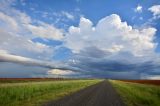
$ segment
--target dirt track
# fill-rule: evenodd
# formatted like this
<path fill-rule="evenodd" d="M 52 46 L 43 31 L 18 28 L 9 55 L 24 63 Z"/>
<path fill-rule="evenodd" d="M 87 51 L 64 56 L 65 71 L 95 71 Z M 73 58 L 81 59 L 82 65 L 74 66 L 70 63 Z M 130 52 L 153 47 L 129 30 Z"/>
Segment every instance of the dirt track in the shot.
<path fill-rule="evenodd" d="M 115 91 L 111 85 L 108 81 L 104 81 L 99 83 L 86 88 L 77 92 L 60 99 L 56 101 L 51 101 L 47 103 L 46 103 L 42 106 L 124 106 L 124 104 L 119 96 Z"/>

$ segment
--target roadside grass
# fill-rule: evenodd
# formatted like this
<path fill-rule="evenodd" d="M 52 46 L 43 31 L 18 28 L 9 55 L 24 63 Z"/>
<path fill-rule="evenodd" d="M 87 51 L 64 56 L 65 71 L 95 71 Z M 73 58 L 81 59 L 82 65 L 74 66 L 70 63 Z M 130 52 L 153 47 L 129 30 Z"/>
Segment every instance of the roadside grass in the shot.
<path fill-rule="evenodd" d="M 81 89 L 99 82 L 102 80 L 71 80 L 69 81 L 58 81 L 34 82 L 16 83 L 14 83 L 0 84 L 0 106 L 38 106 L 48 101 L 57 99 L 64 96 Z"/>
<path fill-rule="evenodd" d="M 115 80 L 109 80 L 113 86 L 115 88 L 122 98 L 127 106 L 160 106 L 160 86 L 151 85 L 141 84 L 136 83 L 126 82 Z"/>

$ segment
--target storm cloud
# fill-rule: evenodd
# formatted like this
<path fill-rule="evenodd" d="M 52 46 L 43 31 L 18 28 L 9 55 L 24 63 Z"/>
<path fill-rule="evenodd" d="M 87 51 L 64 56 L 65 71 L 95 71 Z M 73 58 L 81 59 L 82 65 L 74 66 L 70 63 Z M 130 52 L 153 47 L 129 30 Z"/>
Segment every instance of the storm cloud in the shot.
<path fill-rule="evenodd" d="M 53 25 L 48 23 L 41 20 L 34 19 L 26 13 L 21 11 L 17 9 L 11 5 L 16 1 L 8 1 L 2 0 L 0 3 L 0 77 L 13 77 L 11 76 L 18 77 L 57 77 L 57 75 L 63 77 L 79 77 L 104 78 L 127 79 L 132 79 L 155 78 L 160 78 L 160 55 L 156 51 L 158 43 L 156 41 L 156 34 L 158 29 L 152 26 L 148 26 L 134 27 L 133 25 L 129 25 L 127 21 L 122 20 L 121 15 L 113 13 L 105 16 L 97 21 L 96 23 L 91 21 L 90 19 L 82 15 L 80 16 L 79 25 L 69 25 L 69 27 L 65 29 L 59 28 Z M 157 6 L 149 9 L 150 12 L 157 16 L 159 13 Z M 69 18 L 73 21 L 76 17 L 72 17 L 67 14 L 63 12 L 65 16 Z M 142 13 L 142 8 L 137 7 L 137 12 Z M 58 45 L 54 45 L 55 41 L 60 42 Z M 59 60 L 54 57 L 58 56 Z M 39 39 L 35 42 L 34 39 Z"/>

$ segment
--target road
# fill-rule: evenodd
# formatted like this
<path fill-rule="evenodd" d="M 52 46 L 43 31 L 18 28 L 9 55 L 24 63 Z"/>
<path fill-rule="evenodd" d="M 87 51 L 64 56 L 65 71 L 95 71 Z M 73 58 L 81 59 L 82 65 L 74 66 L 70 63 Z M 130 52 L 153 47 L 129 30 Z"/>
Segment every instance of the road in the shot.
<path fill-rule="evenodd" d="M 112 86 L 108 81 L 103 81 L 101 82 L 96 84 L 88 87 L 72 94 L 64 97 L 56 101 L 51 101 L 47 103 L 46 103 L 42 106 L 125 106 L 121 99 Z"/>

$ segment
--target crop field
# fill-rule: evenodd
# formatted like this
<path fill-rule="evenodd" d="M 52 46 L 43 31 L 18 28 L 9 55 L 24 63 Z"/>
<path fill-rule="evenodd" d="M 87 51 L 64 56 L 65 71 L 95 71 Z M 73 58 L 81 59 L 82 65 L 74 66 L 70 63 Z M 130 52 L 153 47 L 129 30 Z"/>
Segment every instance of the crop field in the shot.
<path fill-rule="evenodd" d="M 124 106 L 125 103 L 126 105 L 127 106 L 159 106 L 160 102 L 160 88 L 159 83 L 158 85 L 159 80 L 115 80 L 103 81 L 100 79 L 70 79 L 56 78 L 58 79 L 52 78 L 29 78 L 31 79 L 26 78 L 20 79 L 22 78 L 1 78 L 0 81 L 0 106 L 39 106 L 43 105 L 47 106 L 51 106 L 55 104 L 63 104 L 62 106 L 75 106 L 75 104 L 82 106 L 89 106 L 95 104 L 97 104 L 94 106 L 115 106 L 119 103 L 119 106 Z M 64 105 L 65 103 L 69 103 L 65 105 Z M 114 102 L 117 101 L 119 102 Z"/>
<path fill-rule="evenodd" d="M 28 82 L 37 82 L 50 81 L 57 81 L 68 80 L 72 80 L 72 79 L 58 78 L 0 78 L 0 83 L 15 83 Z M 74 80 L 75 80 L 75 79 L 74 78 Z"/>
<path fill-rule="evenodd" d="M 158 79 L 157 81 L 153 81 L 148 80 L 146 81 L 144 80 L 140 81 L 142 80 L 137 81 L 139 80 L 133 81 L 134 80 L 130 81 L 126 81 L 128 80 L 122 81 L 114 80 L 110 80 L 111 83 L 116 90 L 122 98 L 126 105 L 129 106 L 159 106 L 160 104 L 160 86 L 157 86 Z M 156 82 L 156 85 L 149 85 L 151 84 L 155 84 L 155 82 Z M 142 83 L 144 84 L 139 84 Z"/>
<path fill-rule="evenodd" d="M 156 85 L 160 85 L 160 80 L 120 80 L 122 81 L 136 83 L 147 84 Z"/>
<path fill-rule="evenodd" d="M 38 106 L 50 100 L 55 100 L 69 94 L 77 91 L 88 86 L 98 83 L 98 82 L 102 80 L 74 80 L 72 79 L 68 80 L 60 79 L 62 80 L 57 79 L 53 80 L 55 79 L 29 79 L 31 80 L 23 79 L 8 80 L 10 79 L 1 81 L 0 82 L 0 105 L 3 106 Z"/>

